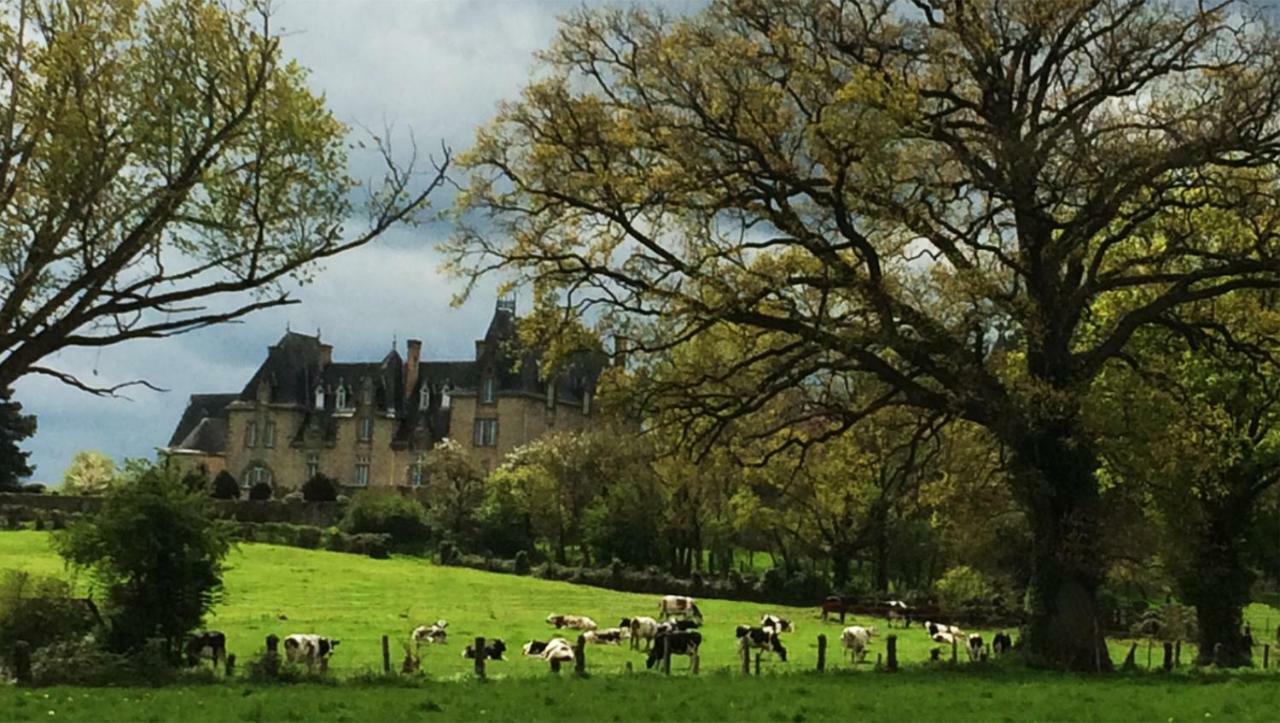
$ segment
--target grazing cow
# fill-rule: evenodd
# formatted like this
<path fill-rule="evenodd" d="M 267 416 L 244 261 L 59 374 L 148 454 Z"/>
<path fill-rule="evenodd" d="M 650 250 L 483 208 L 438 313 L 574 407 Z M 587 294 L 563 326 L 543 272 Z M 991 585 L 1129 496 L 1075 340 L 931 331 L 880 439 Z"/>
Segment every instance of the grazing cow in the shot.
<path fill-rule="evenodd" d="M 1012 639 L 1006 632 L 1000 631 L 993 637 L 992 646 L 993 653 L 997 656 L 1001 656 L 1011 651 L 1012 647 Z"/>
<path fill-rule="evenodd" d="M 686 632 L 669 632 L 658 636 L 648 654 L 646 661 L 646 669 L 652 669 L 655 664 L 663 660 L 665 654 L 668 649 L 671 655 L 682 655 L 693 656 L 697 653 L 702 641 L 702 635 L 694 630 Z"/>
<path fill-rule="evenodd" d="M 842 648 L 849 653 L 851 662 L 863 662 L 867 654 L 870 640 L 876 633 L 875 627 L 848 626 L 841 633 Z"/>
<path fill-rule="evenodd" d="M 645 649 L 648 650 L 652 643 L 653 639 L 657 636 L 660 624 L 657 620 L 646 616 L 640 616 L 633 618 L 624 618 L 620 621 L 619 626 L 630 631 L 631 649 L 637 649 L 641 640 L 645 640 Z"/>
<path fill-rule="evenodd" d="M 770 614 L 764 614 L 761 619 L 760 628 L 771 629 L 779 633 L 793 633 L 795 630 L 793 623 L 788 619 Z"/>
<path fill-rule="evenodd" d="M 846 614 L 851 606 L 851 601 L 841 596 L 829 596 L 820 604 L 821 614 L 821 620 L 825 623 L 828 619 L 829 615 L 836 614 L 840 615 L 840 622 L 844 624 Z"/>
<path fill-rule="evenodd" d="M 188 665 L 194 666 L 202 658 L 209 658 L 216 667 L 227 659 L 225 634 L 217 631 L 203 631 L 193 635 L 187 642 L 185 650 Z"/>
<path fill-rule="evenodd" d="M 739 641 L 739 655 L 744 649 L 752 648 L 777 654 L 781 662 L 787 662 L 787 653 L 777 632 L 771 628 L 765 628 L 742 626 L 737 626 L 736 634 Z"/>
<path fill-rule="evenodd" d="M 503 656 L 506 650 L 505 643 L 500 639 L 495 639 L 487 642 L 481 652 L 483 658 L 499 661 L 505 660 Z M 468 644 L 462 653 L 462 657 L 474 660 L 477 654 L 473 644 Z"/>
<path fill-rule="evenodd" d="M 322 672 L 327 670 L 327 663 L 328 659 L 340 641 L 313 634 L 292 634 L 285 638 L 284 645 L 287 661 L 293 663 L 304 663 L 310 671 L 318 664 Z"/>
<path fill-rule="evenodd" d="M 895 623 L 899 623 L 899 627 L 906 628 L 910 626 L 911 619 L 910 615 L 911 611 L 910 607 L 904 602 L 899 600 L 891 600 L 886 603 L 888 608 L 889 627 L 894 627 Z"/>
<path fill-rule="evenodd" d="M 966 650 L 972 663 L 978 661 L 983 654 L 984 646 L 984 641 L 981 635 L 976 633 L 968 635 L 966 642 Z"/>
<path fill-rule="evenodd" d="M 608 644 L 619 645 L 623 640 L 629 636 L 629 632 L 620 628 L 609 628 L 601 630 L 588 631 L 583 634 L 585 641 L 590 644 Z"/>
<path fill-rule="evenodd" d="M 551 614 L 546 619 L 547 623 L 553 625 L 558 629 L 565 628 L 584 631 L 595 630 L 598 626 L 591 618 L 584 616 Z"/>
<path fill-rule="evenodd" d="M 413 630 L 411 637 L 414 643 L 419 645 L 424 644 L 442 644 L 446 642 L 447 636 L 446 629 L 448 625 L 447 621 L 443 620 L 439 620 L 429 626 L 420 626 Z"/>
<path fill-rule="evenodd" d="M 924 621 L 924 627 L 925 631 L 931 638 L 940 633 L 946 633 L 957 639 L 965 639 L 965 633 L 959 628 L 955 626 L 938 624 L 928 621 Z"/>
<path fill-rule="evenodd" d="M 685 596 L 667 595 L 662 598 L 659 605 L 659 617 L 664 619 L 681 618 L 690 618 L 701 621 L 703 617 L 693 598 Z"/>

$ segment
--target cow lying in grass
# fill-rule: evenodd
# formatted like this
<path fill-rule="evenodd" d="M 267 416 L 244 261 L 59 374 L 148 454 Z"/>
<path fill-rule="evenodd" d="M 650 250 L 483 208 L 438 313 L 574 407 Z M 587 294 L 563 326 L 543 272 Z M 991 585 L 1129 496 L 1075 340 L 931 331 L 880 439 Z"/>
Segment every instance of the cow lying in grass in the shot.
<path fill-rule="evenodd" d="M 585 631 L 593 630 L 597 629 L 597 625 L 594 620 L 586 616 L 572 615 L 550 614 L 545 621 L 558 629 L 563 628 Z"/>
<path fill-rule="evenodd" d="M 444 620 L 439 620 L 429 626 L 420 626 L 412 631 L 411 637 L 414 643 L 418 645 L 425 644 L 444 644 L 447 639 L 447 634 L 446 629 L 449 623 Z"/>
<path fill-rule="evenodd" d="M 503 656 L 506 650 L 505 643 L 500 639 L 495 639 L 486 643 L 480 654 L 483 658 L 496 661 L 506 660 Z M 477 655 L 474 644 L 468 644 L 461 655 L 467 659 L 476 659 Z"/>

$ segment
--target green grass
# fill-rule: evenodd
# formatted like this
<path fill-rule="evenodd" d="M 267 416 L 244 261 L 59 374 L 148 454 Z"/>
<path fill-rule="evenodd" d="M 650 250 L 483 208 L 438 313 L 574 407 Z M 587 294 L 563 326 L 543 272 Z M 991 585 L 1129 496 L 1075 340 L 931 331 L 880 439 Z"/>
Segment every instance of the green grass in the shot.
<path fill-rule="evenodd" d="M 269 687 L 231 685 L 150 689 L 9 689 L 0 691 L 0 720 L 195 721 L 330 720 L 344 722 L 392 720 L 609 721 L 682 720 L 784 721 L 852 720 L 858 722 L 968 720 L 1260 721 L 1275 720 L 1280 693 L 1274 682 L 1253 678 L 1218 678 L 1208 682 L 1156 676 L 1091 678 L 1024 672 L 980 675 L 939 671 L 890 675 L 804 674 L 758 680 L 725 674 L 694 678 L 649 676 L 510 680 L 498 683 L 430 683 L 408 688 L 354 685 Z"/>
<path fill-rule="evenodd" d="M 412 557 L 378 561 L 360 556 L 247 543 L 232 553 L 225 581 L 226 595 L 207 625 L 227 633 L 229 650 L 243 662 L 263 649 L 266 635 L 311 632 L 341 639 L 330 666 L 336 676 L 381 671 L 381 635 L 391 637 L 393 666 L 398 669 L 408 635 L 415 626 L 443 618 L 450 622 L 448 645 L 424 647 L 423 670 L 434 680 L 467 677 L 472 667 L 460 654 L 464 644 L 477 636 L 504 639 L 513 653 L 508 661 L 489 664 L 490 675 L 497 678 L 544 677 L 548 671 L 544 661 L 519 657 L 518 646 L 528 639 L 546 639 L 556 633 L 544 620 L 550 612 L 589 615 L 603 627 L 616 625 L 621 617 L 656 614 L 658 595 L 632 594 L 545 580 L 434 565 Z M 701 669 L 706 674 L 739 670 L 733 627 L 739 624 L 757 624 L 762 613 L 773 612 L 794 619 L 798 631 L 784 637 L 791 656 L 788 664 L 764 656 L 763 672 L 809 671 L 815 667 L 819 632 L 829 639 L 828 666 L 833 670 L 870 671 L 889 631 L 885 620 L 862 618 L 856 623 L 876 625 L 881 635 L 873 640 L 868 662 L 853 667 L 839 650 L 839 623 L 820 623 L 816 608 L 799 608 L 709 599 L 698 601 L 706 617 Z M 60 559 L 49 549 L 45 532 L 0 532 L 0 569 L 16 568 L 48 573 L 64 573 Z M 622 673 L 629 661 L 637 671 L 644 668 L 644 655 L 625 646 L 590 646 L 587 657 L 591 673 Z M 925 666 L 932 644 L 918 627 L 899 631 L 899 658 L 906 665 Z M 1277 610 L 1255 605 L 1248 611 L 1259 637 L 1267 620 L 1280 621 Z M 1127 648 L 1127 641 L 1112 641 L 1112 657 L 1118 664 Z M 684 672 L 688 658 L 675 658 L 672 673 Z M 1191 661 L 1194 651 L 1184 645 L 1183 661 Z M 1146 663 L 1145 642 L 1138 655 L 1140 666 Z M 1153 650 L 1153 665 L 1159 667 L 1160 649 Z M 990 640 L 991 630 L 978 630 Z"/>

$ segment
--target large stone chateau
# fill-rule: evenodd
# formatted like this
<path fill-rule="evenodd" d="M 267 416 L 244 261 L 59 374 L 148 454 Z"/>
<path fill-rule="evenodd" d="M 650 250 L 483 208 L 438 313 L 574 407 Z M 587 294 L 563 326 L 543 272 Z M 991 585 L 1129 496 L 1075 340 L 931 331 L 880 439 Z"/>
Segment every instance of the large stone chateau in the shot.
<path fill-rule="evenodd" d="M 594 415 L 593 398 L 597 379 L 608 359 L 600 352 L 582 352 L 574 356 L 564 373 L 550 383 L 540 380 L 537 354 L 518 345 L 514 301 L 500 300 L 483 339 L 476 341 L 473 361 L 426 361 L 421 340 L 409 339 L 404 358 L 395 347 L 379 362 L 333 362 L 333 347 L 317 337 L 288 332 L 268 350 L 266 358 L 240 393 L 193 394 L 164 452 L 185 466 L 202 466 L 211 475 L 227 469 L 245 488 L 260 481 L 282 490 L 296 488 L 311 476 L 321 472 L 349 487 L 416 485 L 423 479 L 422 454 L 447 437 L 465 445 L 484 468 L 492 468 L 512 450 L 552 430 L 580 428 Z"/>

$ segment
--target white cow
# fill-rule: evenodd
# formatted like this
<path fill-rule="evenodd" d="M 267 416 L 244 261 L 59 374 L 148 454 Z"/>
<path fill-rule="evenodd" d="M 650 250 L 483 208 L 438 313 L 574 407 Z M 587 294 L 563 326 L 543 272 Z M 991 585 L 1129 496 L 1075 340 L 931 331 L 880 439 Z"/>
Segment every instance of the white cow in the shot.
<path fill-rule="evenodd" d="M 945 633 L 957 640 L 961 640 L 965 639 L 965 633 L 958 626 L 938 624 L 925 620 L 924 625 L 925 632 L 932 638 L 939 633 Z"/>
<path fill-rule="evenodd" d="M 702 620 L 702 615 L 693 598 L 688 596 L 666 595 L 661 600 L 659 606 L 659 618 L 668 619 L 677 617 L 686 618 L 692 618 L 696 620 Z"/>
<path fill-rule="evenodd" d="M 842 630 L 841 639 L 844 650 L 849 653 L 851 662 L 862 662 L 865 658 L 870 640 L 876 633 L 875 627 L 850 626 Z"/>
<path fill-rule="evenodd" d="M 645 616 L 630 618 L 623 618 L 620 622 L 620 627 L 628 629 L 631 634 L 631 646 L 634 650 L 639 647 L 640 640 L 645 640 L 645 650 L 649 649 L 659 632 L 660 623 L 653 618 Z"/>
<path fill-rule="evenodd" d="M 557 662 L 564 663 L 573 662 L 575 658 L 573 647 L 566 641 L 560 638 L 556 638 L 548 642 L 547 646 L 543 651 L 540 657 L 550 662 Z"/>
<path fill-rule="evenodd" d="M 904 602 L 900 600 L 890 600 L 886 603 L 888 608 L 889 627 L 894 627 L 895 623 L 904 628 L 909 627 L 911 619 L 910 614 L 910 607 Z"/>
<path fill-rule="evenodd" d="M 594 620 L 586 616 L 572 615 L 550 614 L 546 620 L 548 624 L 554 625 L 557 629 L 564 628 L 586 631 L 597 629 L 597 625 Z"/>
<path fill-rule="evenodd" d="M 327 670 L 327 660 L 340 641 L 313 634 L 292 634 L 285 638 L 284 645 L 287 662 L 305 664 L 310 671 L 318 664 L 321 671 Z"/>

